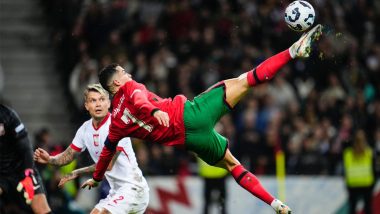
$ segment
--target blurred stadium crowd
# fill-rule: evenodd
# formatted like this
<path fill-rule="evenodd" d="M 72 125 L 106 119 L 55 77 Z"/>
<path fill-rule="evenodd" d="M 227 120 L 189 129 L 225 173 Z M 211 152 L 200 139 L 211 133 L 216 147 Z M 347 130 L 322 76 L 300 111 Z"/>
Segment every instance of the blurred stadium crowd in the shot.
<path fill-rule="evenodd" d="M 73 119 L 77 127 L 88 118 L 83 107 L 83 89 L 87 84 L 97 82 L 97 71 L 111 62 L 117 62 L 133 75 L 136 81 L 145 83 L 149 89 L 164 97 L 182 93 L 190 99 L 220 80 L 234 77 L 251 69 L 270 56 L 289 47 L 300 35 L 287 27 L 283 19 L 283 11 L 290 1 L 260 0 L 239 0 L 235 1 L 217 0 L 183 0 L 179 1 L 131 0 L 41 0 L 48 21 L 57 59 L 57 68 L 62 78 L 62 86 L 66 88 L 68 99 L 72 103 Z M 317 14 L 316 22 L 325 25 L 326 35 L 320 42 L 311 59 L 294 61 L 269 83 L 253 89 L 232 114 L 223 118 L 216 128 L 230 140 L 230 148 L 245 165 L 258 175 L 275 173 L 275 151 L 280 148 L 285 150 L 287 174 L 342 175 L 342 150 L 356 140 L 362 140 L 368 143 L 377 154 L 376 168 L 380 170 L 380 26 L 380 2 L 372 0 L 352 1 L 340 1 L 316 0 L 311 2 Z M 196 174 L 197 170 L 194 157 L 181 150 L 160 146 L 154 143 L 144 144 L 135 141 L 135 148 L 139 164 L 145 175 Z M 366 138 L 355 137 L 359 129 L 365 130 Z"/>

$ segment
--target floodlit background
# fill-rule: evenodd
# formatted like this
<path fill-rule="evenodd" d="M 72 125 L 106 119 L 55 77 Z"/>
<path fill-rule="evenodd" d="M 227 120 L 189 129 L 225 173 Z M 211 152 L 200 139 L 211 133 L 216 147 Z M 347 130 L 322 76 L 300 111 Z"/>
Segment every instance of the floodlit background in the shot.
<path fill-rule="evenodd" d="M 169 97 L 181 93 L 190 99 L 220 80 L 235 77 L 251 69 L 270 56 L 287 48 L 300 37 L 300 33 L 289 30 L 284 21 L 284 9 L 292 1 L 260 0 L 163 0 L 0 0 L 0 92 L 2 101 L 16 109 L 29 130 L 30 138 L 35 147 L 43 147 L 53 154 L 61 152 L 70 144 L 77 128 L 89 117 L 83 106 L 83 89 L 87 84 L 97 82 L 97 72 L 104 66 L 112 62 L 117 62 L 133 75 L 134 79 L 145 84 L 151 90 L 163 97 Z M 375 0 L 310 0 L 316 11 L 316 22 L 325 25 L 325 35 L 315 48 L 309 60 L 293 60 L 269 83 L 254 88 L 243 100 L 230 115 L 224 117 L 216 127 L 222 134 L 230 139 L 230 149 L 244 165 L 261 178 L 265 187 L 287 201 L 295 213 L 348 213 L 348 195 L 344 181 L 343 150 L 357 141 L 359 130 L 364 130 L 365 138 L 361 140 L 371 148 L 375 158 L 373 166 L 377 176 L 380 170 L 380 2 Z M 203 178 L 198 176 L 198 163 L 195 157 L 183 150 L 134 140 L 134 147 L 140 167 L 148 180 L 151 190 L 149 213 L 203 213 Z M 89 156 L 84 154 L 73 164 L 61 169 L 39 166 L 47 190 L 49 203 L 55 213 L 88 213 L 99 199 L 108 193 L 106 182 L 101 188 L 89 191 L 80 190 L 77 184 L 87 178 L 82 178 L 63 189 L 56 188 L 59 177 L 76 168 L 90 164 Z M 237 186 L 231 177 L 227 177 L 226 205 L 228 213 L 272 213 L 272 209 Z M 276 155 L 279 148 L 285 153 L 286 181 L 276 175 Z M 375 186 L 373 193 L 374 206 L 373 213 L 380 213 L 380 189 Z M 211 205 L 210 213 L 220 213 L 220 205 Z M 164 190 L 165 194 L 157 195 L 158 190 Z M 364 203 L 359 203 L 358 212 L 362 209 Z"/>

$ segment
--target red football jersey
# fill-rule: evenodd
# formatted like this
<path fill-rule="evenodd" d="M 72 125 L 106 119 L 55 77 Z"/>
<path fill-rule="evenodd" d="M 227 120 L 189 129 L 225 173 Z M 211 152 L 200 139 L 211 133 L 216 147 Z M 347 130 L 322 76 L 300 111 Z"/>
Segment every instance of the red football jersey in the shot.
<path fill-rule="evenodd" d="M 124 84 L 115 95 L 112 102 L 113 108 L 110 128 L 109 129 L 109 140 L 112 142 L 116 142 L 125 137 L 132 137 L 167 145 L 173 145 L 184 144 L 185 138 L 185 132 L 183 116 L 184 106 L 185 101 L 187 100 L 185 96 L 181 95 L 176 96 L 173 100 L 169 98 L 164 99 L 151 92 L 143 85 L 132 80 Z M 159 124 L 157 119 L 153 117 L 151 113 L 154 109 L 159 109 L 164 112 L 168 113 L 170 121 L 169 128 Z"/>

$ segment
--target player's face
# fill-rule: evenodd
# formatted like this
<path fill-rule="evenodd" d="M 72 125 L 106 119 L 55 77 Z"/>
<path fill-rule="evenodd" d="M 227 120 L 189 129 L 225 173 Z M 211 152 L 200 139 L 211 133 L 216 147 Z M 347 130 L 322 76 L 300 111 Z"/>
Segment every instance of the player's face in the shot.
<path fill-rule="evenodd" d="M 98 92 L 90 91 L 88 94 L 87 99 L 85 103 L 85 107 L 87 111 L 88 111 L 92 118 L 96 119 L 100 119 L 104 118 L 107 114 L 110 107 L 110 102 L 109 98 L 102 94 Z"/>
<path fill-rule="evenodd" d="M 132 78 L 131 74 L 127 73 L 121 66 L 117 66 L 116 69 L 117 71 L 116 75 L 116 79 L 120 85 L 121 86 L 123 85 L 128 81 L 132 80 Z"/>

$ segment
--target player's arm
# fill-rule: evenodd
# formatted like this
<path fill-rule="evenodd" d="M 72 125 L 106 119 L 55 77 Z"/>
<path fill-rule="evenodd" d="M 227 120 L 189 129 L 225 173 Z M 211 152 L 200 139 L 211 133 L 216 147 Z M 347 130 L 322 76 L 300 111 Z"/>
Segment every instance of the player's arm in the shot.
<path fill-rule="evenodd" d="M 85 174 L 89 174 L 94 172 L 96 167 L 96 164 L 94 164 L 89 166 L 77 169 L 66 175 L 62 177 L 58 185 L 58 187 L 62 188 L 65 183 L 76 178 Z M 113 158 L 107 169 L 107 171 L 108 171 L 112 170 L 113 166 L 115 163 L 120 153 L 120 151 L 118 151 Z"/>
<path fill-rule="evenodd" d="M 159 108 L 155 106 L 149 101 L 148 96 L 149 96 L 145 87 L 142 85 L 135 82 L 131 82 L 131 85 L 125 91 L 126 96 L 130 97 L 130 102 L 136 107 L 144 114 L 152 114 L 154 110 L 159 110 Z"/>
<path fill-rule="evenodd" d="M 148 98 L 148 95 L 144 89 L 145 88 L 139 88 L 137 84 L 135 84 L 133 88 L 127 90 L 127 96 L 129 96 L 132 104 L 136 106 L 138 108 L 145 114 L 149 114 L 155 117 L 158 121 L 160 125 L 165 125 L 163 126 L 169 127 L 169 119 L 170 119 L 167 113 L 163 111 L 162 111 L 151 103 Z"/>
<path fill-rule="evenodd" d="M 58 187 L 62 188 L 64 184 L 84 174 L 88 174 L 94 172 L 95 170 L 95 164 L 85 167 L 74 170 L 70 173 L 62 177 L 59 182 Z"/>
<path fill-rule="evenodd" d="M 18 192 L 23 192 L 23 195 L 27 204 L 31 204 L 35 194 L 35 189 L 37 188 L 38 184 L 38 183 L 34 175 L 35 174 L 34 169 L 33 154 L 32 147 L 28 138 L 25 130 L 23 130 L 24 134 L 20 132 L 16 133 L 16 137 L 15 146 L 20 153 L 21 154 L 22 154 L 24 169 L 22 173 L 23 173 L 23 179 L 19 181 L 17 186 L 16 188 Z M 20 125 L 24 126 L 22 124 L 22 123 Z"/>
<path fill-rule="evenodd" d="M 27 136 L 26 132 L 25 131 L 25 135 L 16 137 L 15 146 L 22 156 L 24 165 L 25 166 L 25 170 L 28 169 L 32 169 L 34 165 L 33 160 L 33 152 L 31 144 Z"/>
<path fill-rule="evenodd" d="M 93 176 L 94 180 L 99 182 L 100 181 L 103 179 L 104 175 L 114 156 L 116 152 L 116 149 L 118 142 L 119 141 L 115 142 L 110 140 L 110 136 L 108 136 L 106 140 L 98 161 L 96 165 L 96 168 L 93 174 Z"/>
<path fill-rule="evenodd" d="M 15 111 L 8 109 L 9 113 L 5 123 L 5 129 L 9 131 L 14 143 L 13 145 L 20 155 L 23 160 L 23 164 L 24 168 L 23 172 L 23 179 L 19 181 L 17 187 L 17 191 L 22 192 L 27 204 L 31 203 L 34 196 L 34 192 L 35 188 L 38 184 L 34 176 L 34 167 L 32 147 L 28 138 L 26 129 Z"/>
<path fill-rule="evenodd" d="M 50 156 L 48 153 L 48 152 L 41 148 L 39 148 L 35 151 L 34 156 L 34 160 L 40 163 L 45 164 L 49 164 L 53 165 L 60 166 L 66 165 L 72 162 L 75 157 L 79 152 L 74 150 L 74 149 L 69 146 L 65 151 L 55 156 Z"/>
<path fill-rule="evenodd" d="M 19 118 L 18 114 L 14 111 L 9 109 L 9 115 L 6 122 L 5 127 L 9 131 L 14 143 L 15 144 L 11 146 L 14 146 L 19 153 L 20 154 L 22 154 L 23 162 L 24 167 L 25 165 L 25 169 L 32 169 L 34 165 L 33 160 L 33 152 L 32 147 L 27 135 L 27 132 L 23 124 Z"/>
<path fill-rule="evenodd" d="M 52 165 L 62 166 L 71 163 L 79 152 L 75 151 L 74 149 L 69 146 L 68 146 L 66 150 L 63 152 L 55 156 L 50 156 L 48 163 Z"/>
<path fill-rule="evenodd" d="M 98 186 L 99 182 L 102 180 L 107 169 L 116 152 L 116 148 L 118 143 L 121 138 L 114 136 L 111 142 L 112 126 L 112 122 L 110 128 L 109 136 L 107 136 L 105 143 L 96 166 L 95 170 L 93 174 L 93 178 L 88 180 L 80 186 L 83 188 L 89 187 L 89 190 L 90 188 Z"/>

